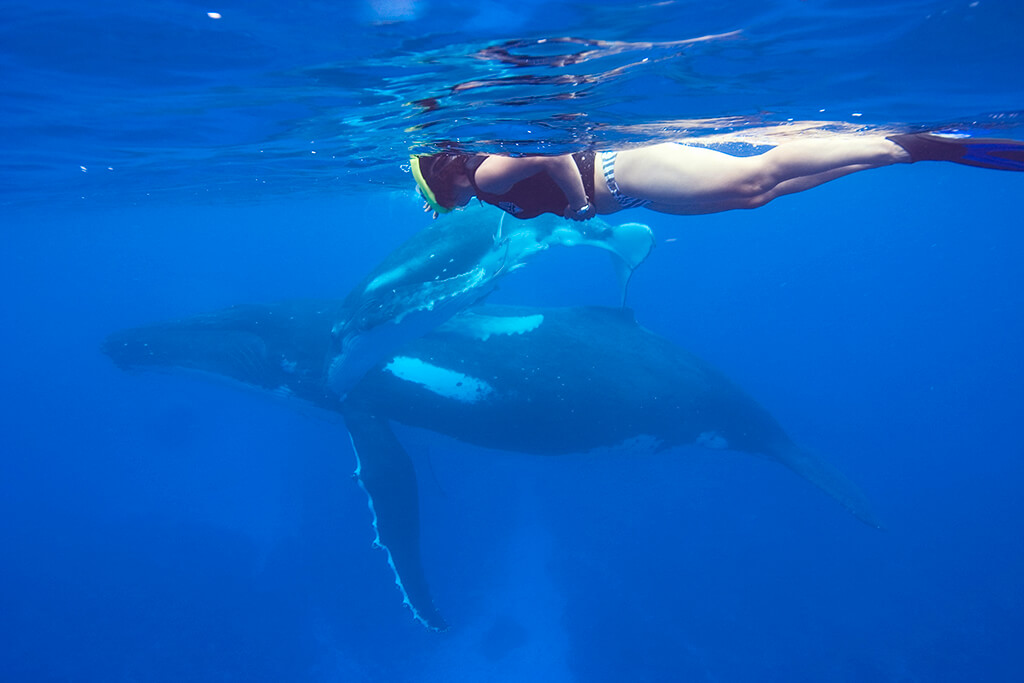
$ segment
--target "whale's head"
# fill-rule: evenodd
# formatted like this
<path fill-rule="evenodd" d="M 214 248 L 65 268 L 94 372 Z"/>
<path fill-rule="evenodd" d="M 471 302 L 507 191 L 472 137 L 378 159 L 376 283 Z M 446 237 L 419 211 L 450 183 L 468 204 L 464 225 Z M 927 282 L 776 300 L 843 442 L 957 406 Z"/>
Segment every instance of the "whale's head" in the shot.
<path fill-rule="evenodd" d="M 294 301 L 268 305 L 241 305 L 215 312 L 116 332 L 105 339 L 103 350 L 122 369 L 195 371 L 233 380 L 252 387 L 291 395 L 320 404 L 331 401 L 325 387 L 324 362 L 330 343 L 331 322 L 337 317 L 338 302 Z"/>

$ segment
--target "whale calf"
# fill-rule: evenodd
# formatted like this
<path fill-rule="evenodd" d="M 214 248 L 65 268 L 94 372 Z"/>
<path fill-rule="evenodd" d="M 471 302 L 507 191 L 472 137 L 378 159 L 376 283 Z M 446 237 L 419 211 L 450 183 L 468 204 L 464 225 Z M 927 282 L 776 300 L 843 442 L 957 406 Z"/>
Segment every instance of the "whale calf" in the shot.
<path fill-rule="evenodd" d="M 328 387 L 342 399 L 364 374 L 408 340 L 420 336 L 490 293 L 504 276 L 524 266 L 529 259 L 553 246 L 592 246 L 608 251 L 621 284 L 623 301 L 630 275 L 646 259 L 654 244 L 653 231 L 645 224 L 629 223 L 613 226 L 598 218 L 582 223 L 548 215 L 529 221 L 506 220 L 506 213 L 484 206 L 461 210 L 438 219 L 394 250 L 345 297 L 332 329 L 333 341 L 328 362 Z"/>
<path fill-rule="evenodd" d="M 833 467 L 797 446 L 764 408 L 714 368 L 671 342 L 639 326 L 629 310 L 592 307 L 552 309 L 480 305 L 466 309 L 426 335 L 410 341 L 368 373 L 341 399 L 329 386 L 326 360 L 332 353 L 331 329 L 343 304 L 336 301 L 292 301 L 266 305 L 240 305 L 222 311 L 110 334 L 103 350 L 123 369 L 184 369 L 204 371 L 343 414 L 357 459 L 357 479 L 368 495 L 378 544 L 385 550 L 406 604 L 426 627 L 439 630 L 447 627 L 431 596 L 420 558 L 418 493 L 413 463 L 390 427 L 392 421 L 436 431 L 471 444 L 517 452 L 552 455 L 604 450 L 641 437 L 661 449 L 688 444 L 753 453 L 772 459 L 819 487 L 867 524 L 878 526 L 862 493 Z"/>

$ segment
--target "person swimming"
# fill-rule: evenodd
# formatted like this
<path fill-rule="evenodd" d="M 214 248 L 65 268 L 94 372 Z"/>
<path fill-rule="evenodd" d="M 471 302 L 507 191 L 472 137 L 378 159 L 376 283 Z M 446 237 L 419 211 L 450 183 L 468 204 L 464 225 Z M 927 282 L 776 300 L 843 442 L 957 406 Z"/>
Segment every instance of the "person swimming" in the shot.
<path fill-rule="evenodd" d="M 474 196 L 522 220 L 549 213 L 580 221 L 630 208 L 645 208 L 665 214 L 694 215 L 760 207 L 780 196 L 797 193 L 855 172 L 896 164 L 924 161 L 944 161 L 999 170 L 1024 171 L 1024 142 L 1006 139 L 978 138 L 927 132 L 879 136 L 839 136 L 788 141 L 756 156 L 734 156 L 708 148 L 676 143 L 665 143 L 621 151 L 583 152 L 570 155 L 516 157 L 443 153 L 412 157 L 411 169 L 429 210 L 442 214 L 467 204 Z"/>

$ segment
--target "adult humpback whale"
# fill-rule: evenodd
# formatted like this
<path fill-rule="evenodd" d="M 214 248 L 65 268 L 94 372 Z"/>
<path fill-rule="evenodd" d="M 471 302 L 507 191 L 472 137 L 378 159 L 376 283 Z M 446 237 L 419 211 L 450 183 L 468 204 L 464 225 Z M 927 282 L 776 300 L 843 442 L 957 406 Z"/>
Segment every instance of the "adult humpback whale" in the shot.
<path fill-rule="evenodd" d="M 645 260 L 655 243 L 650 227 L 635 222 L 612 226 L 597 218 L 583 224 L 548 215 L 529 221 L 505 221 L 506 213 L 482 206 L 459 211 L 437 220 L 402 244 L 363 279 L 345 298 L 332 331 L 334 341 L 328 361 L 328 386 L 342 398 L 362 376 L 408 340 L 420 336 L 493 291 L 501 277 L 523 266 L 528 259 L 552 246 L 590 245 L 609 251 L 624 294 L 632 272 Z"/>
<path fill-rule="evenodd" d="M 611 447 L 641 436 L 654 441 L 660 450 L 685 443 L 762 454 L 784 465 L 830 494 L 864 522 L 877 527 L 863 495 L 835 469 L 795 445 L 768 412 L 716 370 L 677 346 L 637 325 L 628 310 L 600 308 L 543 309 L 519 307 L 476 306 L 463 312 L 429 334 L 406 343 L 398 352 L 364 376 L 342 402 L 327 385 L 324 359 L 331 353 L 330 329 L 341 304 L 329 301 L 293 301 L 269 305 L 244 305 L 209 314 L 115 333 L 106 340 L 104 350 L 121 368 L 202 370 L 344 414 L 357 458 L 357 478 L 369 496 L 379 546 L 385 549 L 404 599 L 418 620 L 433 629 L 446 627 L 433 603 L 420 561 L 418 497 L 414 465 L 389 427 L 389 420 L 426 428 L 474 444 L 512 451 L 551 455 Z"/>

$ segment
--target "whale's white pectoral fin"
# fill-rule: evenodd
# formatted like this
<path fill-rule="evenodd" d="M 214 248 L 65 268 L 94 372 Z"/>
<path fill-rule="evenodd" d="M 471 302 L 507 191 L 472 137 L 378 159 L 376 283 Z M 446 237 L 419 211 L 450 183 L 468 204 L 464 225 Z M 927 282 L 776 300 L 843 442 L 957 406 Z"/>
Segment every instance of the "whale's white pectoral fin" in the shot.
<path fill-rule="evenodd" d="M 606 248 L 611 252 L 612 264 L 620 287 L 621 295 L 620 305 L 625 305 L 628 286 L 634 272 L 648 257 L 655 244 L 653 232 L 648 225 L 637 223 L 626 223 L 621 225 L 610 228 L 605 239 Z"/>
<path fill-rule="evenodd" d="M 631 222 L 612 227 L 606 241 L 608 248 L 620 258 L 630 270 L 634 270 L 642 264 L 649 255 L 655 244 L 653 232 L 649 226 L 639 223 Z"/>
<path fill-rule="evenodd" d="M 388 562 L 395 574 L 395 582 L 402 594 L 404 603 L 412 610 L 414 618 L 432 630 L 445 630 L 448 626 L 434 605 L 424 573 L 420 553 L 419 508 L 417 483 L 413 463 L 395 436 L 386 420 L 361 413 L 346 413 L 345 419 L 357 460 L 356 477 L 367 495 L 376 534 L 375 545 L 385 551 Z"/>
<path fill-rule="evenodd" d="M 653 232 L 648 225 L 633 222 L 612 226 L 599 218 L 595 218 L 584 224 L 577 223 L 564 219 L 552 219 L 542 217 L 534 221 L 548 220 L 543 224 L 545 237 L 537 241 L 534 251 L 552 244 L 567 246 L 589 245 L 603 249 L 611 253 L 613 260 L 613 265 L 621 290 L 621 304 L 625 305 L 626 291 L 633 272 L 645 261 L 655 244 Z M 524 249 L 524 256 L 530 255 Z"/>

